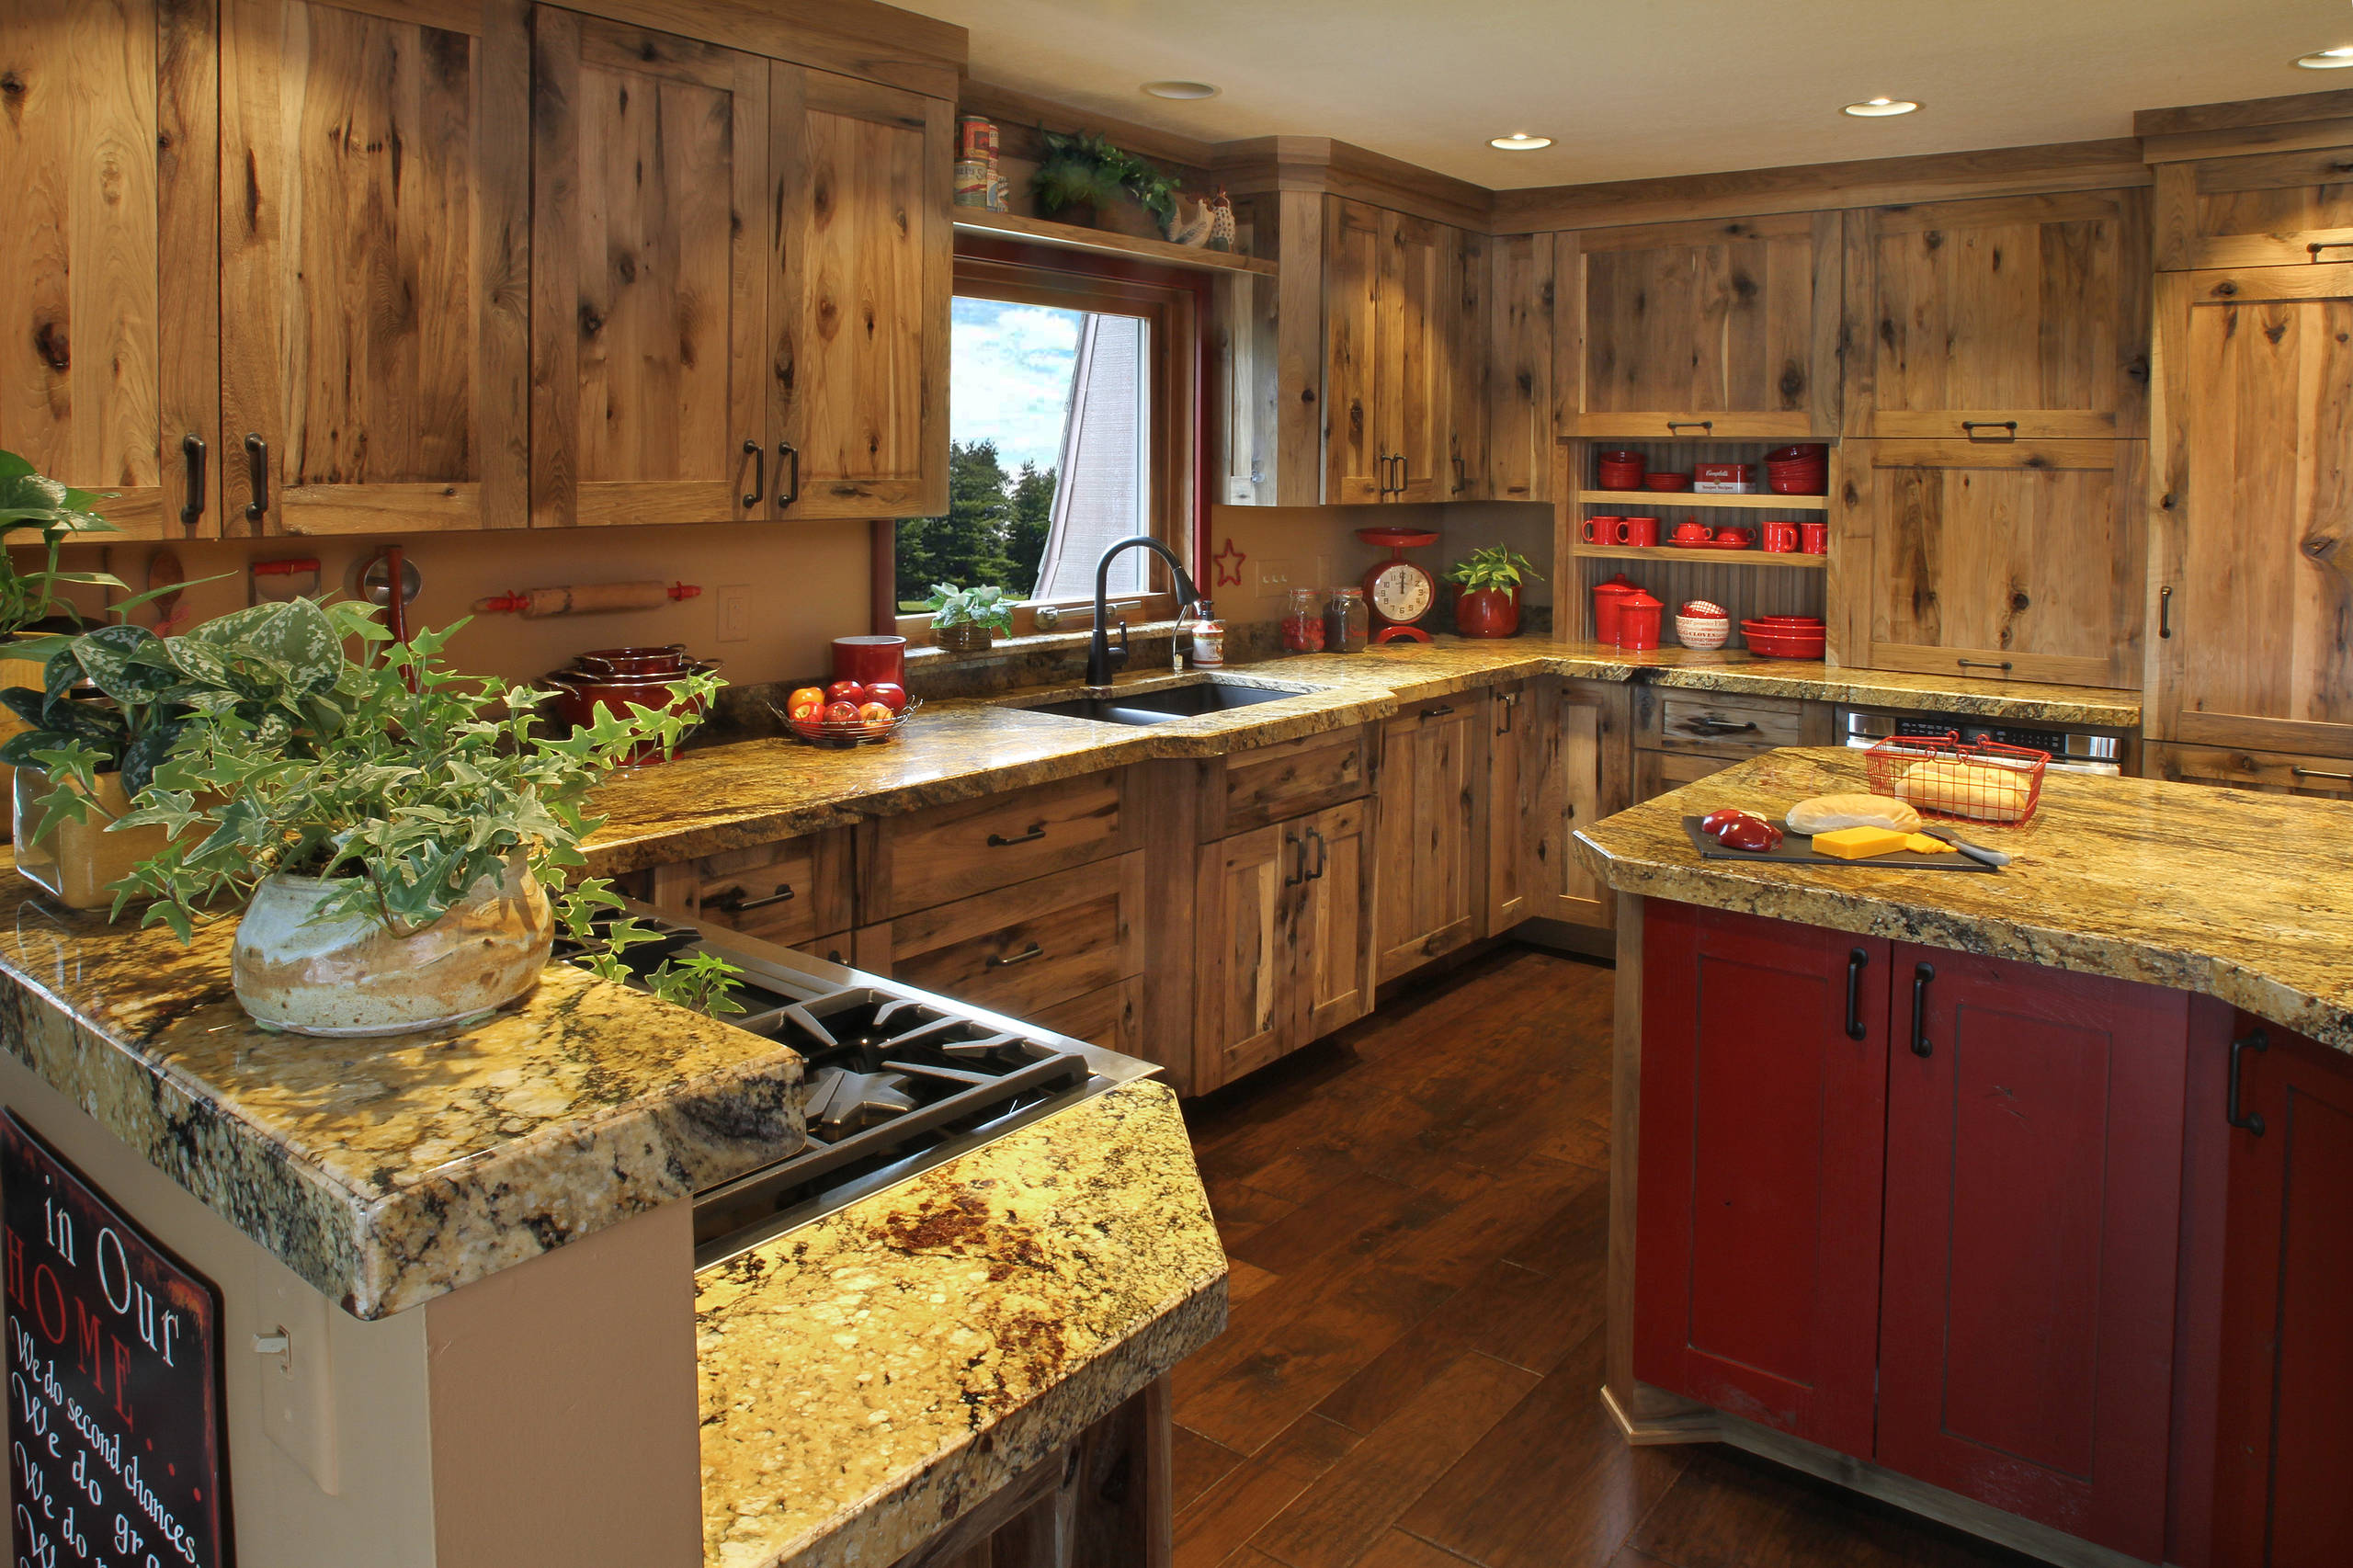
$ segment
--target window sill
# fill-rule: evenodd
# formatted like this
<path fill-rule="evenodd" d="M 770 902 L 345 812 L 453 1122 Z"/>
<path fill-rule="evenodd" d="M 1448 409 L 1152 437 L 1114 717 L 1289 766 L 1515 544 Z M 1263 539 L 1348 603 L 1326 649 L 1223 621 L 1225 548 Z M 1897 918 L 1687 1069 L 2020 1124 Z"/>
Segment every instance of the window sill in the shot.
<path fill-rule="evenodd" d="M 1092 628 L 1068 631 L 1062 631 L 996 639 L 987 649 L 973 653 L 960 653 L 929 645 L 909 645 L 904 657 L 909 666 L 928 667 L 945 664 L 968 665 L 1026 657 L 1036 654 L 1084 651 L 1090 645 Z M 1131 640 L 1166 639 L 1174 633 L 1178 623 L 1172 619 L 1127 623 Z"/>

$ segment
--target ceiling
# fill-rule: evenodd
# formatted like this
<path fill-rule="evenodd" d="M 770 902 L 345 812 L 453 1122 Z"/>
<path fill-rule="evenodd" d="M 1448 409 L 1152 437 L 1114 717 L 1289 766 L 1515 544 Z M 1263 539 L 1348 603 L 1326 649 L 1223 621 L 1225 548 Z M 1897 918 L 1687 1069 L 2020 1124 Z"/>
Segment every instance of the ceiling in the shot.
<path fill-rule="evenodd" d="M 2353 42 L 2353 6 L 2342 0 L 896 0 L 900 5 L 968 28 L 974 78 L 1211 141 L 1278 133 L 1330 136 L 1496 189 L 2126 136 L 2133 110 L 2353 86 L 2353 74 L 2293 69 L 2295 55 Z M 1921 100 L 1921 112 L 1897 119 L 1859 119 L 1837 113 L 1842 104 L 1881 95 Z M 1223 89 L 1216 99 L 1183 104 L 1142 96 L 1143 81 L 1174 78 L 1209 82 Z M 1487 138 L 1518 131 L 1554 137 L 1553 148 L 1518 154 L 1489 149 Z"/>

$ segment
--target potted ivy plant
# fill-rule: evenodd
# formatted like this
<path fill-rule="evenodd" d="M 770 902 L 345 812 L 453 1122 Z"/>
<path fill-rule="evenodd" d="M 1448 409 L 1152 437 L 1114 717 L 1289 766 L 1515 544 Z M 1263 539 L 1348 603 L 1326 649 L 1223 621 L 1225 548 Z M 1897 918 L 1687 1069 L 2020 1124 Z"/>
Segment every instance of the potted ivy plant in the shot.
<path fill-rule="evenodd" d="M 1177 184 L 1170 176 L 1148 162 L 1112 144 L 1101 132 L 1044 133 L 1046 152 L 1032 179 L 1032 190 L 1041 215 L 1082 226 L 1100 226 L 1102 213 L 1131 199 L 1151 215 L 1164 238 L 1168 238 L 1178 222 Z"/>
<path fill-rule="evenodd" d="M 1503 545 L 1476 549 L 1447 573 L 1448 579 L 1456 585 L 1455 618 L 1458 632 L 1469 638 L 1502 638 L 1516 634 L 1520 619 L 1519 594 L 1524 576 L 1540 576 L 1529 559 Z"/>
<path fill-rule="evenodd" d="M 244 903 L 233 949 L 232 983 L 246 1013 L 267 1027 L 333 1037 L 384 1034 L 457 1024 L 529 994 L 549 958 L 556 920 L 592 942 L 596 918 L 620 903 L 603 879 L 567 880 L 585 860 L 578 846 L 599 824 L 587 814 L 590 791 L 642 744 L 674 747 L 693 722 L 685 712 L 632 704 L 562 736 L 541 733 L 540 689 L 451 673 L 439 656 L 457 626 L 395 642 L 365 606 L 293 601 L 241 611 L 171 641 L 277 649 L 266 662 L 223 659 L 212 689 L 193 694 L 169 754 L 117 831 L 160 826 L 172 841 L 115 884 L 117 914 L 135 898 L 153 898 L 142 924 L 164 923 L 188 942 L 199 917 L 231 900 Z M 678 705 L 699 706 L 722 684 L 711 674 L 690 674 L 670 688 Z M 382 656 L 349 658 L 347 638 Z M 595 967 L 620 978 L 609 948 Z"/>
<path fill-rule="evenodd" d="M 990 647 L 995 636 L 1010 634 L 1014 603 L 999 586 L 986 585 L 965 589 L 942 582 L 934 585 L 926 605 L 933 613 L 933 635 L 936 645 L 951 652 L 974 653 Z"/>

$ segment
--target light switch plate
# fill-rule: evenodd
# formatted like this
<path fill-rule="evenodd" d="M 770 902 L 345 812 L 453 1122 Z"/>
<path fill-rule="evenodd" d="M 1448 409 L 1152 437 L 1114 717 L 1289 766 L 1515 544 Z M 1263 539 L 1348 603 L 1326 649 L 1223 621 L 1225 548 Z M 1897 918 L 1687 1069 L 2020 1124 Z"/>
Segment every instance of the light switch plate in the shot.
<path fill-rule="evenodd" d="M 1256 564 L 1256 591 L 1260 597 L 1283 592 L 1290 586 L 1294 567 L 1289 561 L 1261 561 Z"/>
<path fill-rule="evenodd" d="M 227 1354 L 243 1356 L 256 1367 L 265 1435 L 310 1475 L 324 1494 L 339 1494 L 339 1472 L 327 1299 L 272 1257 L 256 1256 L 254 1335 L 285 1335 L 285 1348 L 272 1353 L 255 1349 L 250 1342 L 229 1346 Z"/>
<path fill-rule="evenodd" d="M 749 585 L 722 585 L 717 591 L 718 626 L 716 640 L 721 642 L 745 642 L 750 638 Z"/>

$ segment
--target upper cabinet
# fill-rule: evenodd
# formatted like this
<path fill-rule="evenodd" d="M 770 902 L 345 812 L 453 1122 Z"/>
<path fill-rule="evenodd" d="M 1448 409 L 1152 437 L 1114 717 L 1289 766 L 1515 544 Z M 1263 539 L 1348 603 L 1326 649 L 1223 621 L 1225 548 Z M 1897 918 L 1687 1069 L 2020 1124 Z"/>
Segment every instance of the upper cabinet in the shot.
<path fill-rule="evenodd" d="M 543 525 L 718 522 L 771 516 L 769 426 L 764 383 L 767 342 L 767 256 L 758 230 L 768 187 L 770 62 L 756 56 L 544 6 L 534 13 L 533 522 Z"/>
<path fill-rule="evenodd" d="M 2135 437 L 2145 433 L 2148 362 L 2149 222 L 2147 191 L 2135 188 L 1862 210 L 1847 214 L 1846 290 L 1851 329 L 1845 366 L 1844 429 L 1853 436 L 1977 439 Z"/>
<path fill-rule="evenodd" d="M 482 35 L 478 6 L 437 6 L 430 23 L 314 0 L 224 0 L 220 23 L 221 425 L 232 450 L 221 452 L 226 532 L 304 534 L 520 525 L 527 515 L 528 59 L 518 34 Z"/>
<path fill-rule="evenodd" d="M 1836 211 L 1595 230 L 1562 236 L 1558 267 L 1568 298 L 1560 304 L 1559 399 L 1563 435 L 1620 438 L 1809 437 L 1838 434 L 1840 218 Z"/>
<path fill-rule="evenodd" d="M 1464 290 L 1466 233 L 1431 220 L 1326 197 L 1323 225 L 1324 388 L 1324 501 L 1332 504 L 1451 500 L 1467 490 L 1465 452 L 1475 448 L 1483 428 L 1477 380 L 1467 376 Z"/>
<path fill-rule="evenodd" d="M 825 72 L 779 64 L 772 78 L 770 164 L 777 189 L 769 331 L 775 346 L 765 368 L 782 472 L 775 476 L 778 515 L 791 519 L 876 517 L 941 512 L 947 508 L 948 378 L 952 256 L 949 208 L 953 157 L 950 107 L 946 101 Z"/>
<path fill-rule="evenodd" d="M 0 7 L 0 179 L 16 209 L 0 233 L 0 443 L 59 481 L 113 496 L 103 511 L 134 537 L 196 538 L 218 533 L 217 256 L 214 248 L 216 62 L 210 0 L 9 0 Z"/>
<path fill-rule="evenodd" d="M 2145 728 L 2156 739 L 2333 757 L 2353 756 L 2353 493 L 2345 459 L 2353 397 L 2353 262 L 2164 274 L 2159 280 L 2154 549 L 2156 627 Z"/>
<path fill-rule="evenodd" d="M 2156 266 L 2163 271 L 2353 261 L 2353 146 L 2341 145 L 2161 165 L 2156 169 Z"/>
<path fill-rule="evenodd" d="M 1552 499 L 1551 481 L 1554 443 L 1555 239 L 1549 233 L 1494 237 L 1486 242 L 1488 329 L 1484 339 L 1485 413 L 1483 498 L 1539 501 Z"/>

